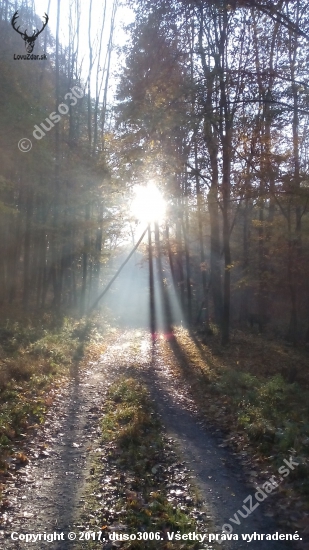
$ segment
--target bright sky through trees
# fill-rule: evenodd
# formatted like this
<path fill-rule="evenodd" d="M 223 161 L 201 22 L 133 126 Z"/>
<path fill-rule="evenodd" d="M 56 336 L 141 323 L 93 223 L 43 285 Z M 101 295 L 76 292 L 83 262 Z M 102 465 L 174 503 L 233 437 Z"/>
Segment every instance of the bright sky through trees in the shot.
<path fill-rule="evenodd" d="M 130 8 L 118 5 L 116 15 L 116 22 L 113 40 L 112 68 L 112 72 L 110 80 L 110 88 L 113 92 L 115 88 L 115 80 L 121 64 L 116 48 L 124 45 L 126 38 L 126 34 L 123 28 L 124 24 L 128 24 L 135 19 L 133 12 Z M 79 36 L 79 60 L 82 65 L 82 71 L 83 79 L 86 80 L 88 76 L 89 66 L 89 40 L 88 36 L 89 28 L 89 2 L 86 3 L 80 2 L 80 12 L 81 14 L 79 23 L 80 27 Z M 57 14 L 57 0 L 35 0 L 34 5 L 34 9 L 38 16 L 43 16 L 46 12 L 49 17 L 48 27 L 55 38 L 56 34 Z M 94 51 L 97 44 L 103 17 L 104 17 L 104 2 L 97 0 L 93 0 L 92 5 L 91 32 L 91 40 Z M 69 20 L 70 2 L 61 2 L 60 13 L 60 42 L 64 48 L 67 44 L 69 39 Z M 101 68 L 108 45 L 112 7 L 112 2 L 108 0 L 106 4 L 105 25 L 105 29 L 103 35 L 104 46 L 101 53 L 101 61 L 96 60 Z"/>
<path fill-rule="evenodd" d="M 143 224 L 154 222 L 160 222 L 164 217 L 166 209 L 166 203 L 159 190 L 153 182 L 149 182 L 146 186 L 135 186 L 135 196 L 132 202 L 131 209 L 133 215 Z"/>

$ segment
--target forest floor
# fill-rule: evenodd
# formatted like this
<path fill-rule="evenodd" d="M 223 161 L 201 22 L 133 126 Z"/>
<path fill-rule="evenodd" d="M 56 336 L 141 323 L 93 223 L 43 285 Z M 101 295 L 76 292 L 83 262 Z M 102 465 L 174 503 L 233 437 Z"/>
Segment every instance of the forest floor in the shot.
<path fill-rule="evenodd" d="M 285 381 L 273 364 L 278 354 L 283 375 L 296 360 L 291 351 L 283 352 L 281 347 L 273 348 L 272 373 L 267 373 L 269 387 L 253 375 L 255 362 L 265 347 L 254 335 L 246 351 L 241 335 L 237 334 L 238 342 L 231 352 L 218 349 L 215 337 L 211 347 L 181 328 L 173 337 L 151 340 L 148 333 L 137 330 L 114 330 L 89 340 L 84 359 L 72 362 L 69 376 L 62 376 L 61 381 L 45 388 L 44 403 L 48 405 L 40 422 L 19 434 L 6 458 L 8 467 L 1 474 L 3 492 L 0 525 L 1 547 L 11 550 L 51 547 L 55 550 L 105 548 L 159 548 L 166 549 L 197 548 L 245 548 L 249 541 L 242 541 L 242 534 L 263 533 L 299 533 L 301 541 L 265 541 L 250 541 L 251 548 L 308 550 L 308 508 L 305 491 L 307 482 L 306 427 L 294 435 L 299 416 L 289 418 L 290 425 L 279 428 L 279 435 L 273 432 L 272 420 L 281 421 L 282 405 L 288 398 L 292 407 L 297 400 L 301 415 L 305 412 L 306 396 L 295 383 Z M 65 533 L 60 542 L 12 540 L 11 532 L 22 536 L 28 533 Z M 111 534 L 154 532 L 160 537 L 159 541 L 110 541 Z M 219 544 L 209 541 L 209 533 L 221 533 L 223 524 L 229 524 L 228 531 L 240 539 Z M 206 535 L 203 541 L 173 540 L 173 534 L 197 533 Z M 80 533 L 75 542 L 67 540 L 67 533 Z M 255 509 L 249 515 L 242 506 L 244 502 Z M 101 541 L 87 540 L 86 533 L 92 533 Z M 260 362 L 261 370 L 268 368 L 266 359 Z M 244 402 L 239 413 L 239 391 Z M 250 393 L 251 417 L 246 400 Z M 246 373 L 240 370 L 245 357 Z M 265 491 L 254 498 L 259 487 Z M 299 368 L 304 359 L 297 357 Z M 285 467 L 280 476 L 277 469 Z"/>

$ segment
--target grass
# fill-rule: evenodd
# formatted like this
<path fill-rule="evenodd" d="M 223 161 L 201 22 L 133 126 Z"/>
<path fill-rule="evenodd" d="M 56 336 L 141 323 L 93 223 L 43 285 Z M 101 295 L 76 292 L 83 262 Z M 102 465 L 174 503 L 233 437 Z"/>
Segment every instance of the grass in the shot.
<path fill-rule="evenodd" d="M 184 546 L 179 542 L 167 541 L 167 532 L 175 532 L 186 533 L 199 530 L 193 515 L 199 505 L 196 496 L 190 494 L 185 501 L 181 496 L 178 500 L 172 495 L 176 493 L 170 488 L 176 483 L 173 475 L 177 476 L 176 457 L 162 431 L 162 427 L 154 410 L 147 389 L 133 378 L 122 378 L 110 387 L 104 408 L 101 422 L 103 455 L 101 461 L 97 459 L 95 467 L 97 474 L 96 483 L 92 485 L 93 496 L 99 492 L 102 502 L 110 504 L 102 509 L 98 521 L 104 533 L 110 532 L 117 528 L 115 524 L 121 523 L 121 532 L 130 534 L 156 532 L 164 540 L 150 541 L 127 541 L 122 543 L 121 547 L 133 550 L 148 548 L 170 550 L 184 548 L 200 548 L 200 544 L 187 540 Z M 109 491 L 108 486 L 111 471 L 113 488 Z M 93 501 L 90 506 L 90 510 L 97 508 L 98 502 Z M 89 503 L 87 500 L 87 511 L 89 516 Z M 86 548 L 92 548 L 91 541 Z M 91 511 L 91 515 L 95 517 L 95 511 Z"/>
<path fill-rule="evenodd" d="M 17 321 L 6 320 L 0 327 L 0 474 L 5 472 L 7 465 L 7 457 L 12 455 L 16 437 L 26 434 L 34 426 L 43 422 L 47 409 L 52 404 L 51 388 L 63 383 L 64 379 L 68 377 L 72 365 L 87 352 L 87 344 L 90 332 L 95 330 L 90 324 L 83 321 L 78 322 L 69 318 L 56 318 L 51 315 L 44 314 L 41 318 L 31 319 L 23 318 Z"/>
<path fill-rule="evenodd" d="M 236 333 L 229 347 L 223 350 L 219 344 L 219 335 L 208 338 L 207 345 L 186 330 L 182 329 L 176 331 L 176 341 L 163 344 L 166 358 L 190 383 L 195 397 L 203 413 L 222 428 L 240 452 L 246 444 L 262 458 L 270 458 L 275 466 L 280 466 L 283 459 L 293 454 L 301 465 L 290 476 L 296 490 L 303 495 L 309 509 L 309 397 L 307 359 L 303 353 L 285 348 L 277 343 L 266 341 L 259 336 Z M 297 380 L 290 384 L 288 374 L 296 363 L 298 371 Z M 178 360 L 175 367 L 175 355 Z"/>

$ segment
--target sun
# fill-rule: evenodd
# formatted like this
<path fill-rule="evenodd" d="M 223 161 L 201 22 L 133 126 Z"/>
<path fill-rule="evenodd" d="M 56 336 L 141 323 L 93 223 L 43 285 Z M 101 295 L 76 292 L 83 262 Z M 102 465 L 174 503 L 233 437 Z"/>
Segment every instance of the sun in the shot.
<path fill-rule="evenodd" d="M 135 186 L 134 190 L 135 196 L 131 205 L 131 211 L 134 217 L 136 217 L 140 222 L 145 224 L 153 222 L 161 222 L 164 217 L 166 209 L 166 203 L 161 193 L 154 183 L 150 182 L 145 186 Z"/>

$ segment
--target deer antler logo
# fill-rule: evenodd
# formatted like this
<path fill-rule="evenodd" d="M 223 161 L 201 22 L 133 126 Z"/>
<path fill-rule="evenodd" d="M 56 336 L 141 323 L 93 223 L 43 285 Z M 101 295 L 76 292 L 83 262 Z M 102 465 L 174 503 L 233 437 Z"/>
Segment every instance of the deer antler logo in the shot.
<path fill-rule="evenodd" d="M 48 22 L 49 18 L 47 14 L 45 13 L 44 15 L 45 21 L 41 30 L 33 31 L 33 34 L 29 37 L 27 33 L 27 29 L 23 32 L 19 31 L 20 26 L 16 27 L 15 25 L 18 18 L 18 11 L 16 11 L 12 18 L 11 23 L 14 30 L 20 34 L 25 43 L 25 47 L 28 54 L 32 53 L 37 38 L 42 32 L 46 26 Z"/>

